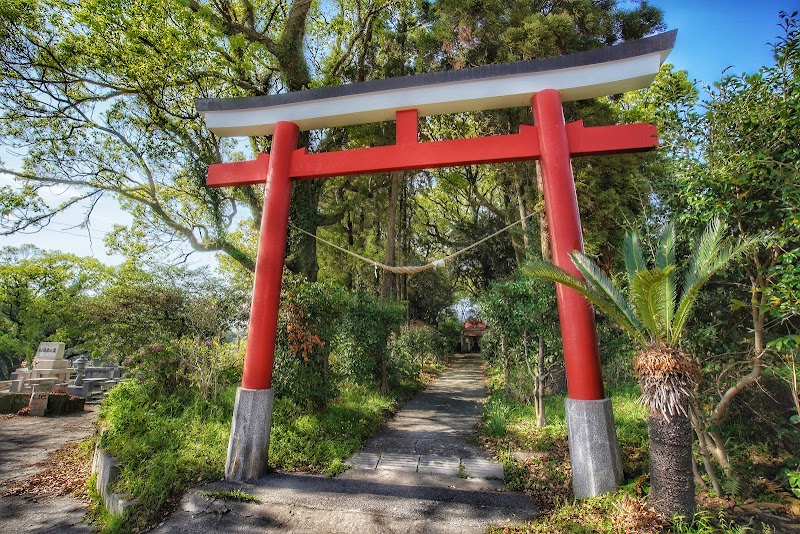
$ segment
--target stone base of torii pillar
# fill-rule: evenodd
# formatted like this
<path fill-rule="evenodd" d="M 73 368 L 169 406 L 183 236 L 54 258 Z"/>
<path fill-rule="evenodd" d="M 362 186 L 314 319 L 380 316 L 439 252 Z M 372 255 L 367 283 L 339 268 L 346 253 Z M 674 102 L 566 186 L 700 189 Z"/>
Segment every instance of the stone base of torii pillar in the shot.
<path fill-rule="evenodd" d="M 225 479 L 229 481 L 242 482 L 258 479 L 266 474 L 274 400 L 274 388 L 266 389 L 247 389 L 239 387 L 237 391 L 230 437 L 225 468 Z"/>
<path fill-rule="evenodd" d="M 615 429 L 613 412 L 610 399 L 594 400 L 578 400 L 567 398 L 565 402 L 570 455 L 573 477 L 573 495 L 579 499 L 588 498 L 615 491 L 624 479 L 620 450 Z"/>

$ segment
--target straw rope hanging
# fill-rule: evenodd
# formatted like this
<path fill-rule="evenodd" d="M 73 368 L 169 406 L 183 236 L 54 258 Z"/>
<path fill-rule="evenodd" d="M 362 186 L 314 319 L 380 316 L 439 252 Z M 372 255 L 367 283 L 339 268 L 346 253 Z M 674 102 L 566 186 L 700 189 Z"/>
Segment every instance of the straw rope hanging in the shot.
<path fill-rule="evenodd" d="M 448 261 L 474 248 L 532 217 L 536 213 L 532 213 L 516 221 L 468 246 L 448 255 L 427 264 L 418 266 L 392 266 L 384 264 L 351 251 L 335 244 L 319 236 L 313 234 L 303 229 L 291 224 L 292 228 L 305 234 L 327 245 L 361 260 L 375 267 L 397 274 L 413 274 L 434 268 L 442 267 Z"/>

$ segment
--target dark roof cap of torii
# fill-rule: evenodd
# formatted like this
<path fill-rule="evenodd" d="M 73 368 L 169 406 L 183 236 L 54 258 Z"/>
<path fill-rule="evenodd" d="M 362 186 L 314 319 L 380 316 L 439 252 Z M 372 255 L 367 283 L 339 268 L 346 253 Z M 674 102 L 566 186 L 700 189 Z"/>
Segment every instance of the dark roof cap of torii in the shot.
<path fill-rule="evenodd" d="M 591 98 L 633 90 L 648 85 L 675 44 L 677 29 L 645 38 L 582 52 L 555 57 L 398 77 L 270 95 L 236 98 L 209 98 L 195 100 L 198 111 L 205 116 L 209 129 L 220 135 L 262 135 L 271 133 L 276 122 L 283 120 L 295 122 L 303 130 L 394 119 L 394 113 L 401 109 L 418 109 L 420 116 L 529 105 L 531 94 L 548 87 L 559 90 L 564 101 Z M 337 98 L 336 104 L 323 102 Z M 644 64 L 644 58 L 656 59 Z"/>

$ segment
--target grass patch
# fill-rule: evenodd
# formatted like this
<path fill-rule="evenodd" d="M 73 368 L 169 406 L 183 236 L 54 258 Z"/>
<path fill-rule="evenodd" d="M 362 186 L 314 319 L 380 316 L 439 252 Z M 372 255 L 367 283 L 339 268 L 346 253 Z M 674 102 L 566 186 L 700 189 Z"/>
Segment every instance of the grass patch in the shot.
<path fill-rule="evenodd" d="M 111 391 L 101 407 L 99 424 L 108 430 L 102 435 L 100 446 L 115 456 L 121 462 L 121 473 L 112 490 L 133 497 L 137 506 L 130 512 L 133 525 L 142 525 L 155 519 L 174 504 L 183 488 L 188 485 L 220 479 L 223 475 L 224 465 L 235 394 L 234 388 L 225 391 L 213 401 L 204 401 L 187 390 L 179 390 L 166 395 L 156 395 L 146 384 L 134 380 L 119 385 Z"/>
<path fill-rule="evenodd" d="M 241 502 L 258 503 L 262 502 L 257 497 L 251 494 L 247 493 L 240 489 L 235 490 L 213 490 L 201 491 L 201 494 L 206 497 L 228 501 Z"/>
<path fill-rule="evenodd" d="M 270 467 L 283 470 L 322 473 L 332 476 L 345 470 L 343 460 L 358 450 L 365 439 L 376 433 L 381 424 L 397 408 L 398 398 L 385 395 L 364 386 L 348 385 L 341 388 L 341 395 L 329 404 L 326 410 L 321 412 L 308 412 L 295 404 L 289 399 L 276 399 L 271 437 L 269 463 Z"/>
<path fill-rule="evenodd" d="M 485 421 L 487 433 L 494 437 L 501 437 L 505 435 L 507 430 L 507 425 L 513 413 L 514 409 L 503 397 L 494 397 L 485 405 L 483 415 Z"/>
<path fill-rule="evenodd" d="M 101 437 L 101 446 L 121 462 L 121 473 L 112 490 L 132 497 L 136 504 L 125 519 L 101 513 L 102 506 L 93 505 L 95 522 L 106 532 L 130 531 L 155 522 L 168 514 L 186 487 L 218 480 L 223 476 L 236 389 L 233 385 L 208 402 L 187 389 L 164 394 L 153 390 L 145 383 L 134 380 L 119 385 L 110 392 L 100 408 L 100 425 L 107 430 Z M 275 399 L 270 445 L 269 468 L 334 475 L 345 470 L 344 459 L 360 448 L 364 440 L 375 433 L 386 418 L 395 410 L 400 402 L 420 389 L 420 384 L 406 383 L 387 396 L 365 386 L 345 385 L 340 388 L 341 394 L 322 411 L 309 411 L 285 398 Z"/>
<path fill-rule="evenodd" d="M 493 436 L 486 420 L 482 430 L 481 444 L 492 451 L 503 461 L 507 487 L 530 495 L 544 514 L 530 523 L 489 528 L 491 534 L 544 533 L 653 533 L 670 532 L 684 534 L 726 533 L 730 534 L 779 532 L 763 517 L 734 508 L 722 510 L 728 502 L 715 503 L 699 498 L 700 509 L 691 520 L 665 518 L 650 509 L 647 501 L 648 477 L 647 409 L 638 404 L 639 390 L 636 382 L 627 382 L 608 389 L 607 393 L 612 401 L 617 434 L 621 449 L 626 483 L 616 493 L 579 501 L 574 501 L 571 485 L 571 467 L 569 461 L 564 396 L 551 396 L 546 399 L 547 427 L 537 428 L 534 408 L 505 398 L 498 390 L 492 396 L 490 402 L 504 402 L 512 407 L 505 434 L 501 437 Z M 530 452 L 534 455 L 523 461 L 514 460 L 513 451 Z M 750 454 L 757 459 L 760 455 L 751 447 Z"/>

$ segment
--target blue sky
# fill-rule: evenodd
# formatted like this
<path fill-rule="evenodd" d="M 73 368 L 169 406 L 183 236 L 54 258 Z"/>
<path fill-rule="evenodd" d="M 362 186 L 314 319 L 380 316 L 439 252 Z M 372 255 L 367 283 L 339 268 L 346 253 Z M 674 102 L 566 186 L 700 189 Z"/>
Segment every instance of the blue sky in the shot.
<path fill-rule="evenodd" d="M 650 2 L 665 11 L 665 19 L 669 29 L 679 29 L 675 48 L 667 60 L 678 68 L 687 70 L 690 78 L 709 85 L 719 79 L 724 68 L 731 67 L 730 73 L 755 72 L 760 66 L 772 63 L 772 53 L 769 45 L 782 31 L 779 27 L 779 11 L 800 10 L 800 0 L 787 1 L 761 0 L 746 1 L 742 0 L 654 0 Z M 70 227 L 81 221 L 81 209 L 57 217 L 49 227 L 37 234 L 0 237 L 0 246 L 18 246 L 24 243 L 32 243 L 44 249 L 56 249 L 81 255 L 94 256 L 107 263 L 120 263 L 122 257 L 105 255 L 102 237 L 116 223 L 125 223 L 131 218 L 119 211 L 114 202 L 106 202 L 93 213 L 91 238 L 85 229 Z M 190 263 L 203 264 L 215 263 L 210 254 L 192 254 Z M 45 192 L 48 199 L 56 202 L 63 201 L 63 191 L 54 188 Z M 5 178 L 0 177 L 0 186 L 11 182 Z M 4 155 L 5 163 L 10 163 L 8 156 Z M 625 0 L 619 0 L 624 6 Z"/>
<path fill-rule="evenodd" d="M 687 70 L 690 78 L 709 84 L 719 79 L 724 68 L 731 67 L 730 73 L 755 72 L 760 66 L 772 63 L 772 53 L 769 43 L 775 42 L 777 36 L 781 35 L 779 12 L 800 10 L 800 0 L 789 1 L 763 0 L 654 0 L 649 3 L 663 9 L 669 29 L 679 29 L 676 46 L 667 60 L 679 68 Z"/>

